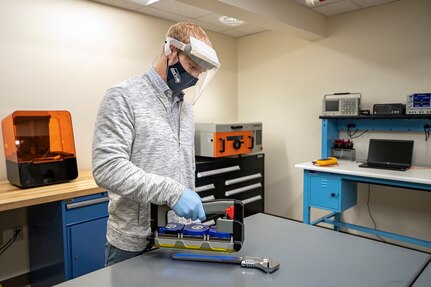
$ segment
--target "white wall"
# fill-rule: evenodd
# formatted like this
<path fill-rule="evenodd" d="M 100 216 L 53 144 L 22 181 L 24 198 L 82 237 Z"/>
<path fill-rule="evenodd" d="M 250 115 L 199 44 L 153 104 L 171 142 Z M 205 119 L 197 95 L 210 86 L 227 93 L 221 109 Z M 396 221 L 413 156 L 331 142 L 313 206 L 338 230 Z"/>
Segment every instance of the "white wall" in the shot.
<path fill-rule="evenodd" d="M 78 164 L 80 170 L 91 169 L 91 146 L 94 122 L 100 101 L 109 87 L 128 78 L 145 72 L 161 52 L 165 34 L 172 22 L 88 1 L 72 0 L 19 0 L 0 0 L 0 120 L 16 110 L 28 110 L 63 109 L 71 112 L 73 125 Z M 233 121 L 237 119 L 237 70 L 236 39 L 216 33 L 208 32 L 222 64 L 221 68 L 195 106 L 196 121 Z M 0 257 L 0 280 L 28 271 L 28 256 L 27 239 L 25 233 L 25 239 L 16 243 Z M 24 209 L 0 213 L 0 227 L 26 225 L 26 214 Z M 4 149 L 0 148 L 0 180 L 6 180 Z"/>
<path fill-rule="evenodd" d="M 372 109 L 373 103 L 388 103 L 405 102 L 406 95 L 416 92 L 431 92 L 431 40 L 429 27 L 431 27 L 431 0 L 402 0 L 389 4 L 328 18 L 328 37 L 322 40 L 311 42 L 271 32 L 267 32 L 240 38 L 238 44 L 238 120 L 262 121 L 264 125 L 264 148 L 266 155 L 266 199 L 265 208 L 267 212 L 302 220 L 302 170 L 294 169 L 294 164 L 319 158 L 321 141 L 321 123 L 318 117 L 321 113 L 321 101 L 324 94 L 349 91 L 363 93 L 363 108 Z M 370 204 L 372 213 L 380 229 L 431 240 L 431 194 L 427 192 L 372 186 Z M 410 138 L 415 139 L 414 164 L 431 166 L 431 141 L 425 142 L 423 133 L 369 133 L 354 141 L 358 152 L 358 159 L 364 159 L 369 137 Z M 344 214 L 345 221 L 371 226 L 366 203 L 368 185 L 359 185 L 359 205 Z M 314 217 L 323 213 L 313 211 Z"/>

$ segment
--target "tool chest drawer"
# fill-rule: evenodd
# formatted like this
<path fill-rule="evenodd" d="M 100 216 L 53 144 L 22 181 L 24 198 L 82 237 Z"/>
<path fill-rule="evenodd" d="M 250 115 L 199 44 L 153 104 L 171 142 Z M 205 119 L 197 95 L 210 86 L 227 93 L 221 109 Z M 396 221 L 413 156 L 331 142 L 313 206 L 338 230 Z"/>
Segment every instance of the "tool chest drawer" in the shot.
<path fill-rule="evenodd" d="M 252 155 L 238 157 L 220 158 L 215 159 L 211 158 L 196 157 L 196 176 L 195 191 L 199 194 L 202 199 L 208 200 L 211 198 L 221 199 L 226 198 L 243 200 L 245 211 L 244 209 L 245 216 L 251 215 L 260 212 L 264 212 L 264 154 L 256 154 Z"/>
<path fill-rule="evenodd" d="M 201 198 L 209 196 L 213 196 L 216 197 L 218 193 L 219 186 L 219 182 L 217 180 L 211 179 L 213 180 L 205 180 L 197 181 L 195 185 L 195 190 L 199 195 Z"/>
<path fill-rule="evenodd" d="M 351 207 L 356 204 L 357 196 L 357 188 L 355 183 L 353 182 L 333 177 L 330 175 L 312 174 L 309 179 L 310 191 L 310 196 L 309 201 L 311 206 L 332 211 L 341 212 Z"/>
<path fill-rule="evenodd" d="M 109 200 L 108 196 L 106 192 L 102 193 L 89 196 L 85 196 L 69 200 L 63 201 L 64 207 L 66 211 L 66 223 L 67 225 L 79 223 L 107 216 L 107 208 Z"/>

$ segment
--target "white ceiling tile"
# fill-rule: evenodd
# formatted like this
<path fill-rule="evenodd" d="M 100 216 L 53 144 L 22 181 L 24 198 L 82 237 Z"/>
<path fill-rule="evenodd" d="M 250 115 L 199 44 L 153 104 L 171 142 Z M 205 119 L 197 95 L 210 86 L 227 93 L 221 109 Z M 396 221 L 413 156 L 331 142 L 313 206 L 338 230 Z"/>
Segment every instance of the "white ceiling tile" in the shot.
<path fill-rule="evenodd" d="M 351 0 L 354 2 L 358 4 L 363 7 L 368 7 L 380 5 L 396 1 L 399 1 L 397 0 Z"/>
<path fill-rule="evenodd" d="M 231 30 L 227 30 L 220 32 L 223 34 L 234 37 L 241 37 L 247 35 L 247 34 L 242 32 L 230 29 Z"/>
<path fill-rule="evenodd" d="M 216 32 L 221 32 L 227 29 L 226 28 L 226 27 L 221 26 L 217 25 L 215 25 L 202 21 L 201 21 L 198 19 L 190 19 L 188 20 L 200 26 L 205 30 L 208 30 Z"/>
<path fill-rule="evenodd" d="M 164 1 L 159 1 L 152 4 L 150 6 L 154 8 L 183 16 L 192 18 L 196 18 L 204 16 L 212 12 L 205 10 L 173 0 L 162 0 Z"/>
<path fill-rule="evenodd" d="M 328 16 L 331 16 L 356 10 L 361 8 L 359 5 L 349 0 L 350 1 L 339 1 L 329 4 L 314 8 L 312 9 L 314 10 L 324 14 Z"/>
<path fill-rule="evenodd" d="M 148 6 L 141 5 L 130 0 L 92 0 L 92 1 L 106 4 L 142 13 L 175 22 L 186 21 L 194 22 L 202 27 L 206 30 L 222 33 L 231 36 L 236 37 L 268 30 L 246 23 L 241 26 L 233 28 L 220 23 L 218 19 L 221 15 L 173 0 L 161 0 Z M 313 8 L 313 10 L 329 16 L 340 14 L 360 9 L 367 7 L 380 5 L 400 0 L 326 0 L 321 6 Z M 279 0 L 282 1 L 293 1 L 306 7 L 305 0 Z"/>
<path fill-rule="evenodd" d="M 316 2 L 316 5 L 315 3 L 314 7 L 318 7 L 323 5 L 327 5 L 338 1 L 350 1 L 348 0 L 327 0 L 323 2 Z M 306 4 L 306 0 L 294 0 L 294 2 L 298 3 L 304 6 L 309 7 L 311 7 Z"/>
<path fill-rule="evenodd" d="M 305 0 L 293 0 L 296 2 L 302 5 L 306 6 Z"/>
<path fill-rule="evenodd" d="M 267 31 L 268 29 L 260 27 L 255 26 L 250 24 L 244 24 L 240 26 L 234 28 L 234 30 L 244 33 L 249 34 L 259 33 L 260 32 Z"/>
<path fill-rule="evenodd" d="M 135 2 L 124 0 L 93 0 L 93 1 L 109 5 L 126 9 L 131 10 L 135 10 L 135 11 L 141 8 L 142 6 L 142 5 Z"/>
<path fill-rule="evenodd" d="M 220 16 L 221 17 L 225 15 L 215 14 L 217 13 L 212 13 L 205 16 L 197 18 L 198 20 L 215 25 L 220 26 L 225 28 L 223 29 L 230 29 L 234 28 L 232 26 L 221 23 L 219 20 Z"/>
<path fill-rule="evenodd" d="M 138 12 L 149 15 L 164 19 L 170 20 L 175 22 L 179 22 L 188 21 L 190 20 L 186 17 L 179 15 L 171 13 L 161 10 L 148 6 L 143 6 Z"/>

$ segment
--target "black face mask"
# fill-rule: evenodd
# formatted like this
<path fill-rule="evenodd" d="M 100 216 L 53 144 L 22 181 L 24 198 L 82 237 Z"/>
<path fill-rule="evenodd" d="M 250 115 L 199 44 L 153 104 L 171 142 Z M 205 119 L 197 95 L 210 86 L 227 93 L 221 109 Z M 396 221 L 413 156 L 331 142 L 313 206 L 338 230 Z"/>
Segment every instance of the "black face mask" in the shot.
<path fill-rule="evenodd" d="M 178 62 L 172 66 L 168 66 L 167 71 L 167 84 L 174 94 L 178 93 L 179 92 L 192 86 L 196 85 L 198 78 L 194 77 L 184 69 L 178 58 Z"/>

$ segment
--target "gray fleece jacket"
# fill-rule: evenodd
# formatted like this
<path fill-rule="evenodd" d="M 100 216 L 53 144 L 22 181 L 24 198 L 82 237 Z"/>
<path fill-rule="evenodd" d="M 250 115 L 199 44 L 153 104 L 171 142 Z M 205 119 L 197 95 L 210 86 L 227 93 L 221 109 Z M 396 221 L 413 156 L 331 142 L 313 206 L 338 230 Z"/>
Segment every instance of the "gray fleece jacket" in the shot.
<path fill-rule="evenodd" d="M 109 192 L 109 216 L 107 230 L 107 241 L 118 248 L 128 251 L 140 251 L 144 249 L 147 243 L 147 237 L 150 233 L 150 203 L 166 204 L 172 207 L 176 204 L 185 187 L 194 190 L 194 117 L 192 107 L 189 103 L 183 102 L 180 108 L 180 120 L 179 133 L 174 132 L 174 128 L 170 120 L 171 109 L 168 97 L 154 85 L 146 74 L 123 82 L 108 90 L 100 106 L 97 116 L 92 147 L 93 175 L 97 184 Z"/>

